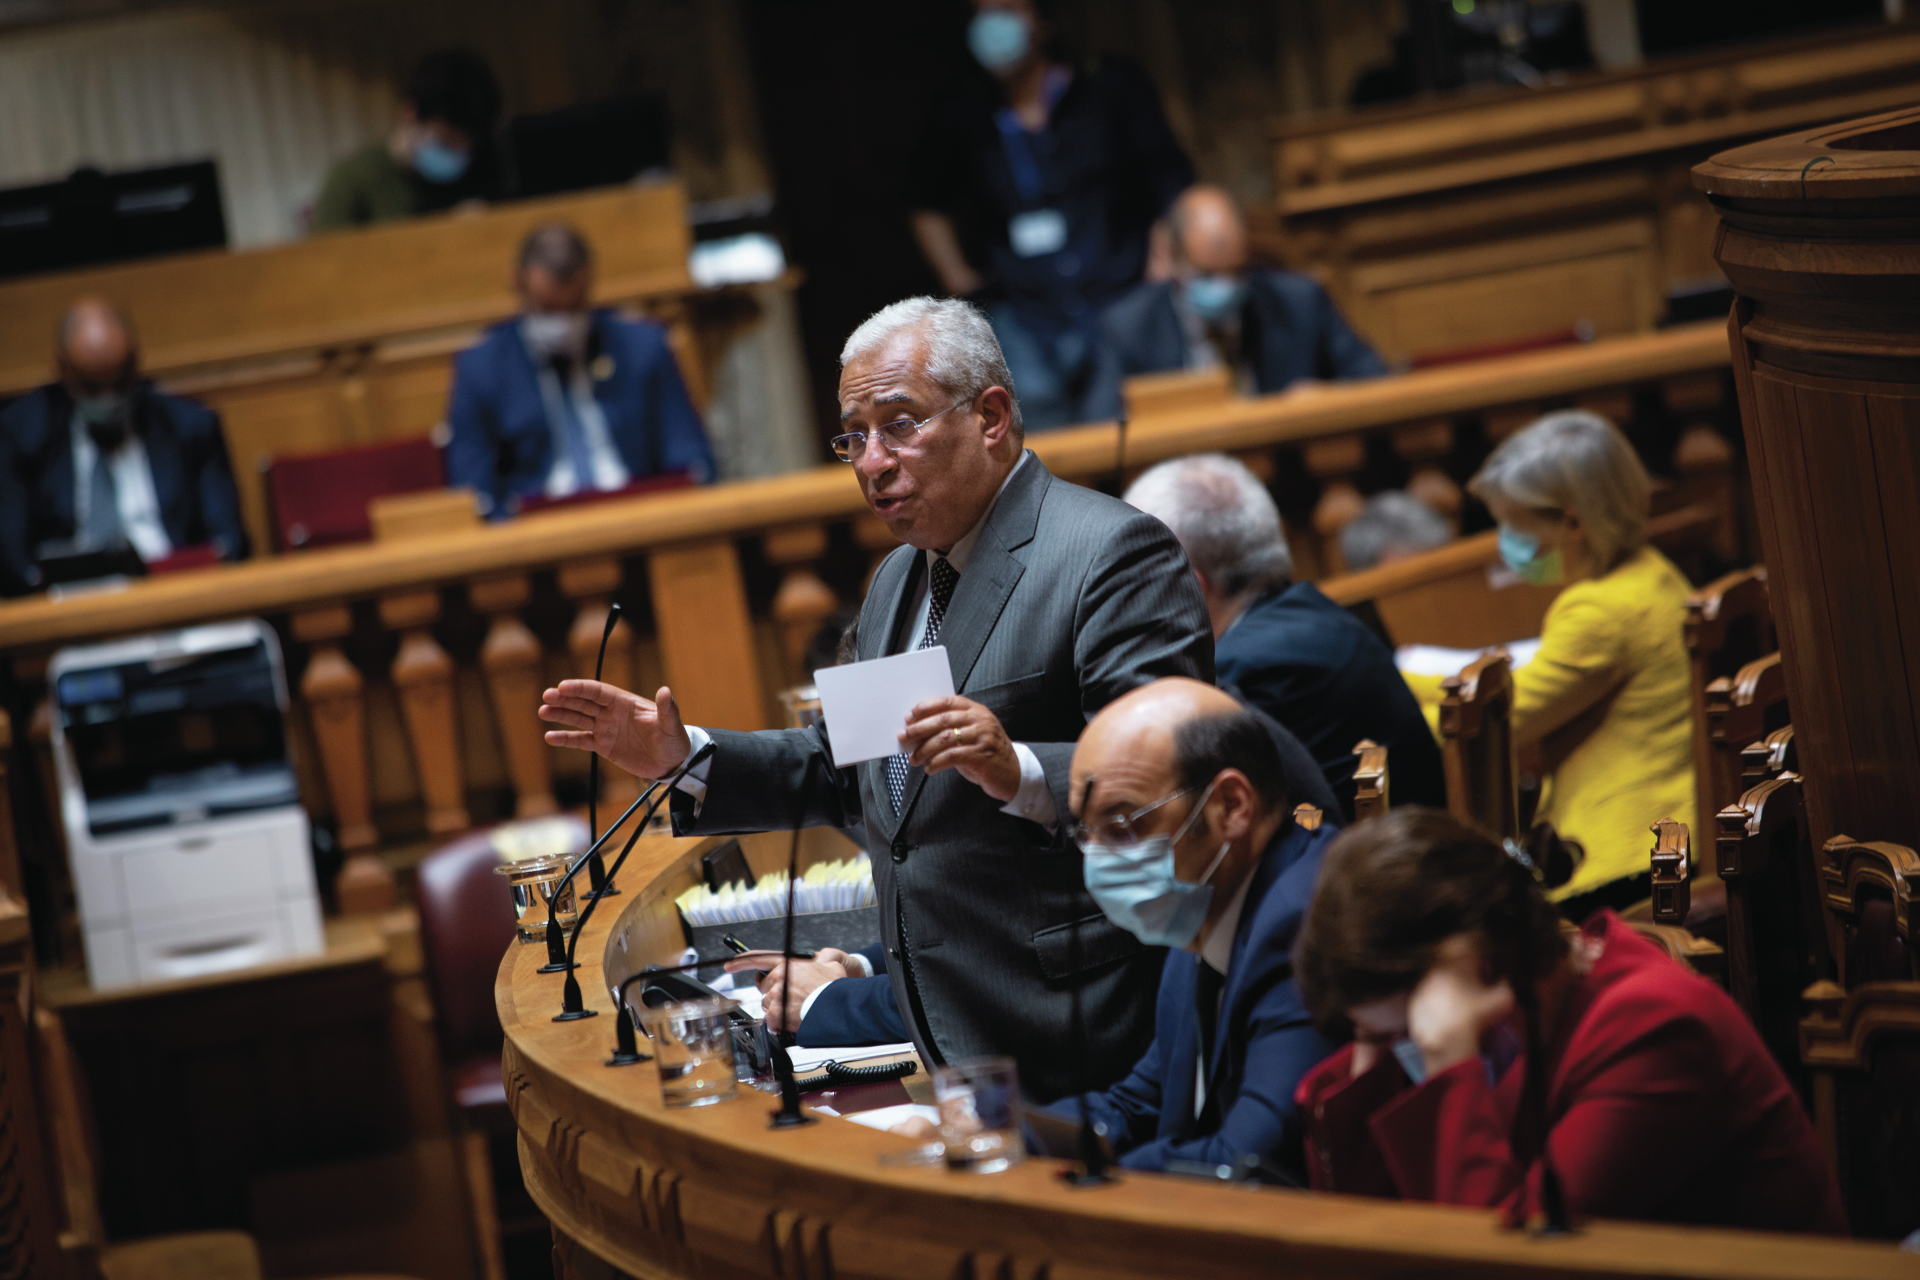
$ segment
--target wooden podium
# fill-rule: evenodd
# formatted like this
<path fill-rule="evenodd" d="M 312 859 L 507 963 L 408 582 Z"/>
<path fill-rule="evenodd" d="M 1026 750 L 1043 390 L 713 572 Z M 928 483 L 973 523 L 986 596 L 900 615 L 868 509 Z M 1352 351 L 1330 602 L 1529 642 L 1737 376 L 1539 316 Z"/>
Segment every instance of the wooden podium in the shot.
<path fill-rule="evenodd" d="M 1910 108 L 1782 137 L 1721 153 L 1692 172 L 1722 218 L 1713 251 L 1738 292 L 1729 332 L 1756 504 L 1816 847 L 1835 835 L 1920 844 L 1920 109 Z"/>

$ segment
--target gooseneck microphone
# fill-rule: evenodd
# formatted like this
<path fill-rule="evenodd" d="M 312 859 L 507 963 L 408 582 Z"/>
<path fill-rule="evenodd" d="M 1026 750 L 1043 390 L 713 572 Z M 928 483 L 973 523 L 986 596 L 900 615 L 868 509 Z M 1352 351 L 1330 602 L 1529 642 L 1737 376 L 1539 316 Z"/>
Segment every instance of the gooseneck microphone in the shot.
<path fill-rule="evenodd" d="M 587 851 L 573 862 L 555 890 L 549 902 L 549 915 L 544 936 L 549 962 L 536 971 L 541 973 L 562 972 L 568 968 L 566 938 L 556 919 L 557 904 L 582 867 L 597 857 L 600 849 L 625 823 L 628 819 L 649 797 L 660 784 L 656 782 L 647 788 L 607 830 L 591 843 Z"/>
<path fill-rule="evenodd" d="M 601 682 L 605 656 L 612 635 L 621 619 L 622 610 L 618 602 L 610 604 L 594 668 L 594 681 Z M 599 756 L 596 751 L 589 756 L 589 794 L 588 798 L 590 845 L 597 839 L 597 804 L 599 785 Z M 613 895 L 619 892 L 612 884 L 606 873 L 603 861 L 598 852 L 594 852 L 589 862 L 590 896 Z"/>
<path fill-rule="evenodd" d="M 1080 1187 L 1101 1185 L 1114 1181 L 1107 1152 L 1104 1129 L 1094 1121 L 1088 1108 L 1085 1090 L 1078 1094 L 1079 1129 L 1077 1138 L 1078 1166 L 1061 1170 L 1059 1177 L 1070 1185 Z M 1084 1066 L 1090 1058 L 1084 1021 L 1081 986 L 1077 982 L 1071 987 L 1070 1020 L 1075 1062 Z M 1080 973 L 1080 936 L 1077 920 L 1070 928 L 1070 970 L 1076 974 Z M 1089 774 L 1083 788 L 1081 814 L 1091 819 L 1091 793 L 1097 778 Z M 1123 415 L 1121 422 L 1124 437 L 1125 419 Z"/>
<path fill-rule="evenodd" d="M 795 898 L 798 874 L 797 861 L 801 829 L 804 823 L 807 794 L 816 767 L 817 755 L 809 752 L 799 794 L 799 800 L 791 837 L 788 871 L 789 881 L 785 923 L 781 996 L 783 1007 L 789 999 L 791 964 L 794 954 Z M 800 1105 L 800 1092 L 790 1055 L 784 1042 L 790 1037 L 797 1036 L 798 1028 L 794 1026 L 778 1036 L 769 1036 L 770 1055 L 775 1076 L 780 1088 L 781 1106 L 771 1114 L 770 1128 L 781 1129 L 799 1127 L 813 1122 L 813 1118 L 803 1114 Z M 785 1008 L 781 1019 L 785 1022 Z"/>
<path fill-rule="evenodd" d="M 598 1012 L 584 1008 L 583 995 L 575 972 L 577 947 L 585 926 L 604 894 L 588 900 L 571 931 L 565 957 L 566 978 L 563 990 L 563 1011 L 552 1020 L 565 1021 L 595 1016 Z M 716 744 L 710 740 L 700 749 L 690 754 L 670 778 L 657 782 L 643 793 L 641 801 L 657 790 L 660 794 L 649 807 L 645 816 L 629 837 L 611 871 L 616 875 L 661 804 L 667 801 L 674 787 L 694 767 L 712 754 Z M 619 828 L 617 823 L 608 835 Z"/>

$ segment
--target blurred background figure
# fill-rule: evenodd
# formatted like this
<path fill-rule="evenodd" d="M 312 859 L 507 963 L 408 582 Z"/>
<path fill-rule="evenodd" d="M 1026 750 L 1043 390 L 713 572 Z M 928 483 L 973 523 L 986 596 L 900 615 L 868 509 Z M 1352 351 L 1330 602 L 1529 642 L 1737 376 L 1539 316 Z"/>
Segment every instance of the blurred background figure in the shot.
<path fill-rule="evenodd" d="M 140 377 L 137 339 L 129 318 L 103 298 L 84 298 L 69 308 L 59 331 L 56 359 L 59 380 L 21 396 L 0 415 L 0 593 L 17 596 L 43 584 L 42 559 L 129 547 L 145 562 L 158 562 L 189 548 L 210 547 L 217 558 L 236 559 L 246 555 L 247 543 L 219 416 L 191 400 L 161 393 Z"/>
<path fill-rule="evenodd" d="M 980 297 L 1003 348 L 1028 429 L 1045 429 L 1089 418 L 1084 407 L 1100 310 L 1144 277 L 1151 228 L 1194 177 L 1193 167 L 1169 128 L 1156 90 L 1137 65 L 1108 55 L 1072 65 L 1062 56 L 1047 0 L 976 0 L 967 45 L 990 77 L 938 107 L 909 177 L 914 237 L 949 294 Z"/>
<path fill-rule="evenodd" d="M 1299 273 L 1251 265 L 1246 225 L 1230 194 L 1216 186 L 1195 186 L 1176 199 L 1169 216 L 1172 279 L 1143 283 L 1108 309 L 1100 323 L 1092 383 L 1086 402 L 1086 418 L 1102 421 L 1122 413 L 1121 382 L 1129 375 L 1228 366 L 1242 395 L 1279 391 L 1303 379 L 1337 380 L 1383 376 L 1389 369 L 1371 347 L 1349 326 L 1318 281 Z"/>
<path fill-rule="evenodd" d="M 1403 490 L 1386 490 L 1371 497 L 1362 511 L 1341 530 L 1338 543 L 1348 571 L 1355 572 L 1436 549 L 1454 539 L 1454 529 L 1444 517 Z"/>
<path fill-rule="evenodd" d="M 533 497 L 564 498 L 586 491 L 614 491 L 646 478 L 681 472 L 696 484 L 710 481 L 716 473 L 712 453 L 661 326 L 591 306 L 593 251 L 574 228 L 551 222 L 536 228 L 523 241 L 513 276 L 522 314 L 491 327 L 480 343 L 459 355 L 448 415 L 451 437 L 446 456 L 448 483 L 472 488 L 494 518 L 511 514 L 517 500 Z"/>
<path fill-rule="evenodd" d="M 500 172 L 493 134 L 501 106 L 501 91 L 488 65 L 466 50 L 448 49 L 425 55 L 410 75 L 391 135 L 339 159 L 328 172 L 314 211 L 314 230 L 321 231 L 403 218 L 448 208 L 470 200 L 493 200 L 500 190 Z"/>

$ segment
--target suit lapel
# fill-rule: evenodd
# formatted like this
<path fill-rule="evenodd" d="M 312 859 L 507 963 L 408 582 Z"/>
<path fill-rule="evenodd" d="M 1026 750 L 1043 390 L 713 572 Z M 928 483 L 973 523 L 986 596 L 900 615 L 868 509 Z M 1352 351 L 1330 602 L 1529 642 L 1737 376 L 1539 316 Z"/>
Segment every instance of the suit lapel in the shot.
<path fill-rule="evenodd" d="M 185 486 L 179 447 L 170 422 L 153 397 L 143 393 L 137 403 L 140 423 L 140 438 L 145 452 L 162 523 L 169 538 L 177 547 L 185 543 L 188 537 L 185 516 Z"/>
<path fill-rule="evenodd" d="M 1286 844 L 1299 829 L 1289 820 L 1264 854 L 1256 870 L 1241 911 L 1222 997 L 1208 1069 L 1208 1093 L 1210 1098 L 1222 1084 L 1228 1057 L 1226 1050 L 1230 1027 L 1235 1024 L 1236 1005 L 1244 999 L 1248 968 L 1245 959 L 1254 927 L 1266 894 L 1291 861 L 1286 855 Z"/>
<path fill-rule="evenodd" d="M 1026 567 L 1012 552 L 1032 541 L 1042 501 L 1053 479 L 1036 456 L 1031 456 L 998 498 L 950 601 L 939 642 L 947 648 L 956 693 L 964 694 L 970 674 Z M 910 778 L 902 810 L 902 822 L 911 811 L 926 777 L 917 768 Z"/>
<path fill-rule="evenodd" d="M 48 425 L 45 480 L 43 491 L 47 494 L 54 513 L 67 530 L 67 537 L 77 537 L 81 532 L 76 525 L 76 503 L 72 429 L 73 405 L 64 395 L 49 396 L 51 416 Z"/>

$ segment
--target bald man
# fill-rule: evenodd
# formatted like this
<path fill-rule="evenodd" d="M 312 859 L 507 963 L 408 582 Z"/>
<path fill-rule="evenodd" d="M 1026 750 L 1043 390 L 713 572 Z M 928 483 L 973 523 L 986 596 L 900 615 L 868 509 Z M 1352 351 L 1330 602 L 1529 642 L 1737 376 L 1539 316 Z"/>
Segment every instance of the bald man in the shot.
<path fill-rule="evenodd" d="M 1093 719 L 1078 741 L 1070 765 L 1071 798 L 1088 890 L 1110 919 L 1149 945 L 1170 947 L 1157 998 L 1154 1041 L 1126 1079 L 1106 1091 L 1064 1100 L 1049 1110 L 1077 1120 L 1080 1102 L 1105 1129 L 1125 1166 L 1159 1171 L 1174 1159 L 1219 1165 L 1257 1156 L 1270 1179 L 1303 1182 L 1302 1126 L 1292 1098 L 1298 1078 L 1333 1050 L 1310 1019 L 1293 980 L 1289 955 L 1334 827 L 1308 831 L 1294 823 L 1276 742 L 1258 715 L 1211 685 L 1175 676 L 1155 681 L 1112 702 Z"/>
<path fill-rule="evenodd" d="M 210 547 L 220 559 L 237 559 L 247 552 L 239 505 L 218 416 L 192 401 L 160 393 L 140 378 L 136 336 L 125 315 L 103 299 L 83 298 L 65 314 L 55 346 L 58 381 L 25 394 L 0 413 L 0 594 L 20 595 L 42 587 L 41 561 L 57 553 L 129 547 L 149 564 L 191 549 Z"/>
<path fill-rule="evenodd" d="M 1299 273 L 1251 266 L 1246 224 L 1231 197 L 1219 187 L 1190 187 L 1174 204 L 1169 215 L 1174 263 L 1172 279 L 1140 285 L 1111 306 L 1102 317 L 1088 402 L 1089 417 L 1097 420 L 1121 415 L 1123 378 L 1140 374 L 1227 366 L 1242 394 L 1276 393 L 1301 380 L 1331 381 L 1382 376 L 1389 370 L 1371 347 L 1351 329 L 1317 281 Z"/>

